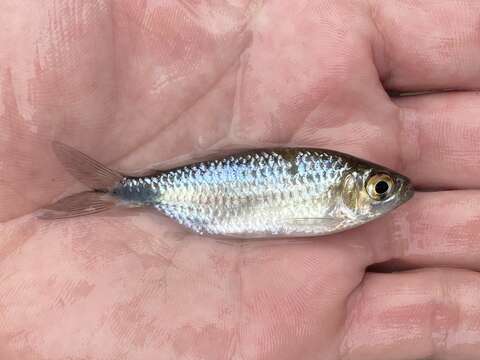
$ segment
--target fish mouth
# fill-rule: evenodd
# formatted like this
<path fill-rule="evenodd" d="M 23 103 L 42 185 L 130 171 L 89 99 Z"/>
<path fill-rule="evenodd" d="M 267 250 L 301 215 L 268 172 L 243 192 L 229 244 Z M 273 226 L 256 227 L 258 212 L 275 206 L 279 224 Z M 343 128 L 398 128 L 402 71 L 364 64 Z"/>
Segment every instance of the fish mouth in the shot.
<path fill-rule="evenodd" d="M 415 192 L 413 185 L 407 178 L 402 184 L 400 188 L 401 200 L 402 203 L 407 201 L 411 199 L 414 196 Z"/>

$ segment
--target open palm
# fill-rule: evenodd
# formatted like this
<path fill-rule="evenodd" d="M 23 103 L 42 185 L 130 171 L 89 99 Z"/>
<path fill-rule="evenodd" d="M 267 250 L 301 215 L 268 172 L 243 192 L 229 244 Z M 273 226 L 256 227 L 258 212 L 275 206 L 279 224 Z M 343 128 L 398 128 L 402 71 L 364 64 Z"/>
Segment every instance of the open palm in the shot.
<path fill-rule="evenodd" d="M 4 0 L 0 5 L 0 337 L 0 358 L 13 360 L 70 359 L 355 359 L 478 359 L 480 352 L 480 279 L 476 272 L 480 267 L 480 193 L 476 190 L 480 173 L 480 99 L 471 90 L 480 86 L 480 4 L 472 1 L 346 1 L 269 1 L 251 0 L 200 1 L 184 0 L 152 1 L 130 0 L 24 1 Z M 437 191 L 418 194 L 411 202 L 380 220 L 349 232 L 306 241 L 225 241 L 192 235 L 153 211 L 118 211 L 74 219 L 49 222 L 37 220 L 33 212 L 66 192 L 76 191 L 75 183 L 51 152 L 51 140 L 60 140 L 127 174 L 177 157 L 194 158 L 228 147 L 263 147 L 267 144 L 322 147 L 343 151 L 386 165 L 411 177 L 418 187 Z M 461 92 L 390 99 L 384 88 L 395 91 L 457 89 Z M 388 273 L 411 268 L 417 271 Z"/>

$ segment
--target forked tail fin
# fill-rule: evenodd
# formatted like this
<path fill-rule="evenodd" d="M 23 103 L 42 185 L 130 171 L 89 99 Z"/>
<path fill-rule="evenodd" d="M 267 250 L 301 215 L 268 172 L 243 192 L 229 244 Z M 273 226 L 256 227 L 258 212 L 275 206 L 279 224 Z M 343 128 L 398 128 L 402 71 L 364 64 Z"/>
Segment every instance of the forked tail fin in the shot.
<path fill-rule="evenodd" d="M 122 180 L 123 175 L 115 171 L 108 168 L 102 164 L 83 153 L 65 144 L 55 141 L 52 145 L 54 152 L 65 168 L 78 180 L 88 187 L 94 190 L 106 192 L 110 191 L 116 185 Z"/>
<path fill-rule="evenodd" d="M 42 219 L 55 219 L 68 218 L 92 214 L 107 210 L 115 206 L 119 202 L 109 192 L 123 179 L 123 175 L 116 171 L 112 170 L 81 152 L 69 146 L 59 142 L 52 142 L 53 150 L 60 161 L 69 172 L 77 179 L 92 190 L 72 195 L 62 199 L 44 208 L 38 217 Z"/>
<path fill-rule="evenodd" d="M 93 214 L 105 211 L 115 206 L 117 202 L 114 198 L 106 193 L 91 191 L 87 191 L 81 193 L 75 194 L 59 200 L 56 202 L 43 208 L 38 216 L 39 219 L 49 220 L 70 218 L 75 217 Z"/>

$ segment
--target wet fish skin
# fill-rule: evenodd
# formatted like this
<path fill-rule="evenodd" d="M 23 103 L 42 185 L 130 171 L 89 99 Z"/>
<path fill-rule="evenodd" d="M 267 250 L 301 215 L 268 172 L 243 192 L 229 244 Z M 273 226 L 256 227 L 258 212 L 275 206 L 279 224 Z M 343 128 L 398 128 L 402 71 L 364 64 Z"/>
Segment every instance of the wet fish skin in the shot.
<path fill-rule="evenodd" d="M 55 154 L 71 174 L 92 190 L 66 197 L 44 208 L 39 217 L 45 219 L 59 219 L 98 213 L 114 207 L 152 207 L 198 234 L 253 238 L 264 237 L 294 237 L 324 235 L 334 233 L 358 226 L 386 214 L 411 198 L 414 192 L 409 179 L 384 167 L 336 151 L 308 148 L 287 148 L 258 150 L 241 153 L 214 160 L 200 162 L 146 176 L 137 177 L 127 176 L 108 168 L 68 145 L 56 142 L 53 146 Z"/>
<path fill-rule="evenodd" d="M 410 198 L 413 193 L 408 179 L 387 169 L 338 152 L 326 150 L 285 148 L 242 153 L 215 160 L 189 165 L 147 177 L 126 178 L 113 190 L 113 194 L 124 201 L 137 206 L 152 206 L 196 233 L 240 237 L 309 236 L 331 234 L 363 224 L 388 212 Z M 374 173 L 387 173 L 396 179 L 398 192 L 380 202 L 372 201 L 366 193 L 364 183 Z"/>

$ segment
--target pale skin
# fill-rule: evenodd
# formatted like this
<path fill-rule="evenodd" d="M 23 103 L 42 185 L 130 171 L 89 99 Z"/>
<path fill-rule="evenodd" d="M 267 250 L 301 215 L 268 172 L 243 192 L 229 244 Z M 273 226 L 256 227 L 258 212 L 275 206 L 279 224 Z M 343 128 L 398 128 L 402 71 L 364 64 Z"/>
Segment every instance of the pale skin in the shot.
<path fill-rule="evenodd" d="M 152 1 L 73 1 L 3 0 L 0 4 L 0 304 L 0 358 L 20 360 L 153 359 L 289 359 L 354 360 L 477 359 L 480 355 L 480 196 L 480 99 L 474 90 L 480 87 L 480 5 L 477 1 L 428 0 L 202 1 L 180 0 Z M 51 153 L 52 139 L 66 143 L 127 174 L 180 156 L 192 158 L 230 147 L 262 147 L 265 143 L 332 148 L 385 165 L 410 177 L 417 187 L 434 191 L 422 193 L 388 216 L 352 231 L 309 241 L 225 241 L 192 235 L 152 211 L 119 210 L 81 218 L 49 222 L 37 220 L 34 212 L 63 194 L 81 189 Z M 401 98 L 390 98 L 385 89 L 395 92 L 454 89 L 459 91 Z"/>

